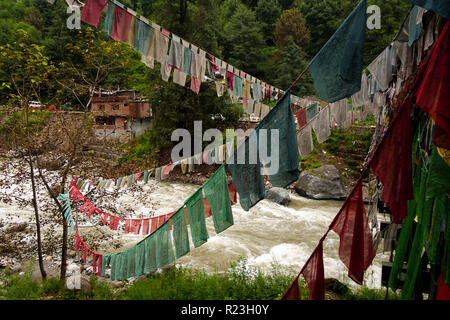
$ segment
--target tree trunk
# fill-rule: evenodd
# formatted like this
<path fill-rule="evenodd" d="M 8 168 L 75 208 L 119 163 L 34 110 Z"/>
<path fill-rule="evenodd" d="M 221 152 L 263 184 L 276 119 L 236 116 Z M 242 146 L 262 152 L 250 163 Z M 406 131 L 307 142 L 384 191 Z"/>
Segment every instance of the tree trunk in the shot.
<path fill-rule="evenodd" d="M 57 197 L 53 193 L 47 181 L 43 175 L 41 170 L 39 167 L 39 175 L 52 199 L 53 199 L 59 210 L 62 216 L 63 233 L 62 246 L 61 260 L 60 277 L 61 280 L 64 280 L 66 276 L 67 256 L 67 248 L 68 230 L 67 223 L 63 214 L 63 208 Z M 60 193 L 64 193 L 64 186 L 68 170 L 66 169 L 64 173 L 62 185 L 60 189 Z"/>
<path fill-rule="evenodd" d="M 66 276 L 67 256 L 67 246 L 68 230 L 67 223 L 64 217 L 63 218 L 63 230 L 62 249 L 61 265 L 60 274 L 60 280 L 64 280 Z"/>
<path fill-rule="evenodd" d="M 32 161 L 31 155 L 29 152 L 29 156 L 30 176 L 32 185 L 33 199 L 34 200 L 32 200 L 35 213 L 36 226 L 37 230 L 36 231 L 37 235 L 38 253 L 39 265 L 43 281 L 45 278 L 46 280 L 46 272 L 44 268 L 42 254 L 41 234 L 40 227 L 40 223 L 38 207 L 37 202 L 36 190 L 34 174 L 34 169 Z"/>

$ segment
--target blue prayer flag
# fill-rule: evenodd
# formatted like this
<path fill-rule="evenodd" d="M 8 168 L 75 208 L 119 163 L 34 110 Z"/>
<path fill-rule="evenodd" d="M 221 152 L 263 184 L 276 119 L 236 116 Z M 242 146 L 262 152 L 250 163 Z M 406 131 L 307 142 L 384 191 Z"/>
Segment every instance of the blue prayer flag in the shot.
<path fill-rule="evenodd" d="M 432 11 L 442 16 L 447 19 L 450 19 L 450 0 L 407 0 L 413 4 Z"/>
<path fill-rule="evenodd" d="M 362 0 L 314 58 L 309 65 L 310 70 L 316 91 L 316 95 L 323 100 L 331 103 L 353 95 L 360 90 L 362 71 L 366 23 L 366 0 Z"/>

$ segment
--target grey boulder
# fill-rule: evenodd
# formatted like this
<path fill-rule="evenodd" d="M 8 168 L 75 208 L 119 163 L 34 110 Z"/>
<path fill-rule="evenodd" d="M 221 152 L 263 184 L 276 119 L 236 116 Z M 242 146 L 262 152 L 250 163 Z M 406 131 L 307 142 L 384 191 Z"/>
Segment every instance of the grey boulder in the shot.
<path fill-rule="evenodd" d="M 290 201 L 290 197 L 289 192 L 285 189 L 277 187 L 273 187 L 266 192 L 265 199 L 270 200 L 268 201 L 274 202 L 281 205 L 286 206 L 288 205 Z"/>
<path fill-rule="evenodd" d="M 331 165 L 326 165 L 321 167 L 304 171 L 300 175 L 295 185 L 295 189 L 298 194 L 305 197 L 320 200 L 341 200 L 345 199 L 347 195 L 347 191 L 340 178 L 339 172 L 335 166 Z"/>

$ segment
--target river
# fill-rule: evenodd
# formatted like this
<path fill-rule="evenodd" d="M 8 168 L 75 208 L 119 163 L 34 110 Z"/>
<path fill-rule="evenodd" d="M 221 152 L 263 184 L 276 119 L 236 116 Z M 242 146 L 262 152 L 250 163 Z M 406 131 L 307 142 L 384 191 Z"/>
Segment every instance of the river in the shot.
<path fill-rule="evenodd" d="M 287 207 L 265 200 L 261 201 L 246 213 L 238 203 L 233 206 L 234 225 L 219 234 L 215 234 L 212 218 L 207 218 L 207 229 L 210 237 L 206 243 L 197 248 L 191 247 L 191 252 L 176 261 L 177 265 L 184 266 L 197 270 L 225 272 L 230 266 L 230 262 L 237 261 L 239 257 L 245 257 L 247 265 L 250 269 L 257 268 L 264 272 L 271 272 L 275 265 L 278 270 L 287 270 L 296 275 L 309 257 L 342 205 L 342 201 L 313 200 L 291 193 L 291 202 Z M 161 215 L 177 210 L 183 203 L 199 186 L 195 185 L 149 180 L 148 184 L 139 181 L 137 186 L 121 189 L 117 194 L 110 190 L 95 192 L 103 194 L 98 203 L 90 199 L 96 206 L 108 212 L 107 208 L 112 206 L 117 212 L 128 218 L 144 218 L 153 215 Z M 81 217 L 79 223 L 80 236 L 89 240 L 89 235 L 96 234 L 97 252 L 106 254 L 121 251 L 142 239 L 141 235 L 124 234 L 119 231 L 113 231 L 105 226 L 99 226 L 99 217 Z M 334 278 L 352 286 L 357 285 L 347 277 L 347 270 L 338 257 L 339 237 L 332 230 L 324 242 L 324 265 L 326 278 Z M 14 201 L 10 203 L 0 202 L 0 222 L 6 223 L 26 221 L 33 227 L 34 213 L 31 207 L 20 208 Z M 371 288 L 381 288 L 381 261 L 388 260 L 389 255 L 381 252 L 381 245 L 371 267 L 365 273 L 365 285 Z M 33 241 L 33 236 L 29 234 L 26 241 Z M 48 225 L 44 225 L 44 235 L 46 229 L 51 230 Z M 13 195 L 14 187 L 8 190 Z M 44 192 L 40 187 L 40 193 Z"/>

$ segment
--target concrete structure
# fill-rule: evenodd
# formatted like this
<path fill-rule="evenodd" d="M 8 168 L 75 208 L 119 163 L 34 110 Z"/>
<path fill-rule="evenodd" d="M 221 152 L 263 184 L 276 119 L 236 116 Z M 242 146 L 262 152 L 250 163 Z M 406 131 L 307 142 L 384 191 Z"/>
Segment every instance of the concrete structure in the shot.
<path fill-rule="evenodd" d="M 91 111 L 95 114 L 96 130 L 96 135 L 100 137 L 109 138 L 117 138 L 124 140 L 134 137 L 150 129 L 152 115 L 150 106 L 147 100 L 141 96 L 134 90 L 123 90 L 111 91 L 101 90 L 97 95 L 93 97 L 91 105 Z"/>

